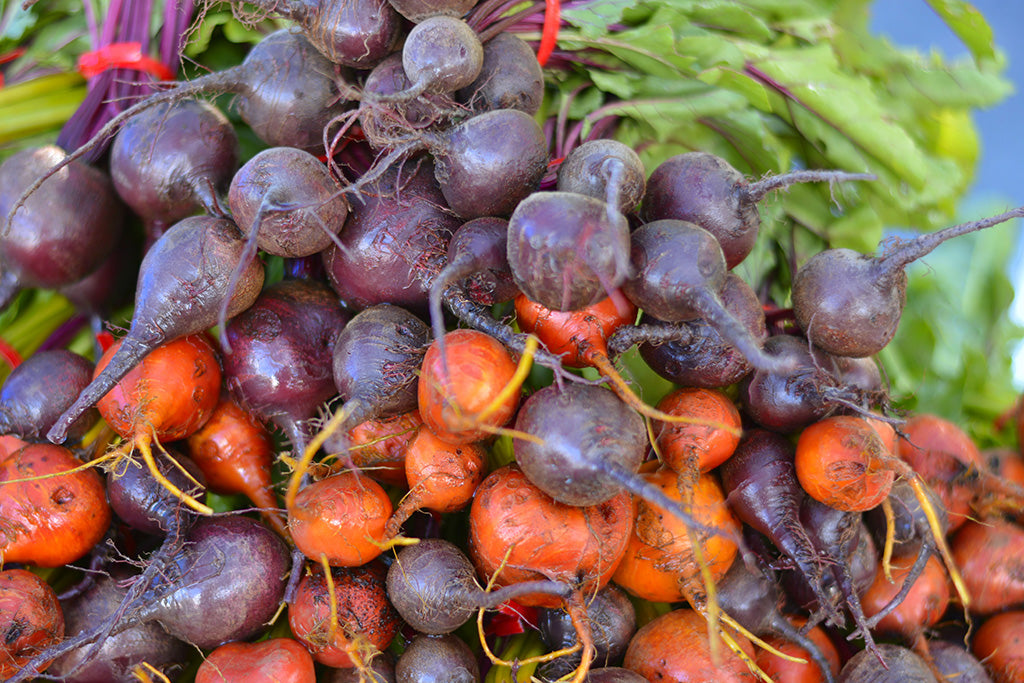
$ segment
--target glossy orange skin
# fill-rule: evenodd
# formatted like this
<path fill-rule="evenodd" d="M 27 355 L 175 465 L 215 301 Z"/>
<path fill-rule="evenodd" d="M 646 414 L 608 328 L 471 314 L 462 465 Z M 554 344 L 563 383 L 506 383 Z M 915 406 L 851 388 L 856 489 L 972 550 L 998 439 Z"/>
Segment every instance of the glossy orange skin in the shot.
<path fill-rule="evenodd" d="M 981 624 L 975 635 L 971 650 L 977 659 L 983 662 L 995 683 L 1020 683 L 1024 678 L 1024 611 L 1018 610 L 996 614 Z"/>
<path fill-rule="evenodd" d="M 686 526 L 680 519 L 639 499 L 636 503 L 637 513 L 628 546 L 612 580 L 634 596 L 654 602 L 705 601 L 706 596 Z M 738 536 L 742 527 L 726 504 L 721 487 L 713 476 L 704 474 L 700 477 L 693 489 L 692 513 L 698 522 L 711 527 L 723 529 Z M 736 544 L 722 536 L 714 536 L 695 531 L 713 580 L 719 581 L 732 565 L 738 550 Z M 678 485 L 679 475 L 671 469 L 663 467 L 655 472 L 642 475 L 674 500 L 683 501 Z"/>
<path fill-rule="evenodd" d="M 61 641 L 64 636 L 65 625 L 63 612 L 54 590 L 42 579 L 31 572 L 21 569 L 0 570 L 0 680 L 9 678 L 44 649 Z"/>
<path fill-rule="evenodd" d="M 833 416 L 819 421 L 805 428 L 798 439 L 795 458 L 796 473 L 802 487 L 813 498 L 836 509 L 851 512 L 866 511 L 880 504 L 888 494 L 895 479 L 895 471 L 884 461 L 891 457 L 880 435 L 867 421 L 855 416 Z"/>
<path fill-rule="evenodd" d="M 216 493 L 225 495 L 246 494 L 261 506 L 276 505 L 272 490 L 271 470 L 275 455 L 273 441 L 265 428 L 225 393 L 206 424 L 187 438 L 189 454 L 203 473 L 209 488 Z"/>
<path fill-rule="evenodd" d="M 210 417 L 219 401 L 222 375 L 219 359 L 207 335 L 190 335 L 162 345 L 149 354 L 96 404 L 101 415 L 112 429 L 126 439 L 134 438 L 139 431 L 148 435 L 152 431 L 158 441 L 171 441 L 186 438 L 200 428 Z M 94 377 L 103 370 L 121 344 L 120 340 L 110 346 L 97 364 Z"/>
<path fill-rule="evenodd" d="M 331 573 L 337 604 L 337 625 L 331 640 L 331 599 L 322 567 L 315 565 L 301 579 L 294 599 L 289 606 L 289 625 L 296 639 L 306 647 L 316 661 L 327 666 L 339 668 L 350 668 L 356 665 L 349 653 L 354 645 L 370 646 L 371 650 L 384 650 L 394 637 L 402 623 L 399 615 L 387 599 L 386 582 L 386 571 L 381 564 L 374 562 L 363 566 L 348 569 L 335 567 Z M 367 660 L 370 653 L 360 649 Z"/>
<path fill-rule="evenodd" d="M 332 566 L 353 567 L 362 565 L 379 556 L 383 551 L 380 545 L 384 536 L 385 525 L 392 513 L 392 503 L 383 488 L 373 480 L 350 471 L 345 471 L 305 486 L 296 496 L 294 504 L 288 511 L 288 526 L 297 548 L 313 561 L 318 562 L 324 553 Z"/>
<path fill-rule="evenodd" d="M 937 624 L 949 605 L 952 593 L 949 579 L 939 559 L 933 555 L 928 559 L 923 570 L 903 602 L 881 620 L 876 627 L 877 632 L 897 634 L 910 638 L 917 637 L 924 629 Z M 888 582 L 880 566 L 872 584 L 861 597 L 864 614 L 870 618 L 879 613 L 900 590 L 913 564 L 915 557 L 894 558 L 892 569 L 893 583 Z"/>
<path fill-rule="evenodd" d="M 512 379 L 518 365 L 507 349 L 498 341 L 484 333 L 468 329 L 458 329 L 445 334 L 445 348 L 450 376 L 446 375 L 437 340 L 432 343 L 424 357 L 418 387 L 418 407 L 423 420 L 437 436 L 452 443 L 471 443 L 488 437 L 511 419 L 519 406 L 521 391 L 517 389 L 498 408 L 481 420 L 477 415 L 490 405 Z"/>
<path fill-rule="evenodd" d="M 905 461 L 932 487 L 943 503 L 949 518 L 949 532 L 954 531 L 967 521 L 974 492 L 970 486 L 958 481 L 962 476 L 966 468 L 980 468 L 983 464 L 983 459 L 978 448 L 964 431 L 948 420 L 929 414 L 919 414 L 910 418 L 902 428 L 905 436 L 900 438 L 898 456 Z"/>
<path fill-rule="evenodd" d="M 405 467 L 411 495 L 419 502 L 418 507 L 440 512 L 453 512 L 461 509 L 467 505 L 486 473 L 485 467 L 486 453 L 482 447 L 476 444 L 451 444 L 439 438 L 427 427 L 421 427 L 406 453 Z"/>
<path fill-rule="evenodd" d="M 650 681 L 672 681 L 676 683 L 728 683 L 751 682 L 759 680 L 741 659 L 723 644 L 721 648 L 721 661 L 717 667 L 712 660 L 706 622 L 702 616 L 690 609 L 678 609 L 660 616 L 639 629 L 629 644 L 623 664 L 624 668 L 634 671 Z M 733 634 L 741 648 L 752 660 L 756 654 L 748 638 Z"/>
<path fill-rule="evenodd" d="M 983 523 L 969 522 L 964 525 L 951 537 L 950 548 L 955 565 L 959 568 L 971 600 L 970 611 L 979 614 L 989 614 L 1002 610 L 1024 605 L 1024 527 L 1008 521 L 992 519 Z"/>
<path fill-rule="evenodd" d="M 654 422 L 655 439 L 663 461 L 667 465 L 679 473 L 693 472 L 695 467 L 701 472 L 707 472 L 724 462 L 735 451 L 740 439 L 741 417 L 735 405 L 725 394 L 718 390 L 697 388 L 680 388 L 669 393 L 657 404 L 657 409 L 668 414 L 700 420 L 721 425 Z M 733 428 L 734 433 L 723 427 Z"/>
<path fill-rule="evenodd" d="M 592 305 L 573 311 L 555 311 L 529 299 L 523 294 L 518 294 L 514 301 L 519 326 L 522 331 L 535 334 L 544 346 L 553 354 L 561 357 L 563 364 L 569 367 L 582 368 L 592 365 L 591 357 L 595 353 L 607 356 L 607 339 L 618 327 L 635 322 L 638 309 L 622 295 L 615 298 L 608 297 Z"/>
<path fill-rule="evenodd" d="M 350 455 L 354 464 L 369 476 L 381 482 L 403 487 L 407 486 L 404 462 L 406 450 L 423 422 L 417 409 L 394 417 L 365 421 L 348 432 L 348 438 L 351 445 Z"/>
<path fill-rule="evenodd" d="M 624 491 L 604 503 L 586 507 L 576 507 L 559 503 L 528 481 L 517 465 L 511 464 L 494 471 L 480 484 L 470 508 L 469 554 L 483 582 L 489 580 L 501 564 L 510 547 L 511 553 L 495 584 L 502 586 L 529 580 L 549 579 L 567 582 L 587 594 L 598 590 L 609 581 L 624 553 L 633 523 L 633 506 L 630 494 Z M 561 605 L 560 599 L 544 595 L 515 598 L 522 605 L 553 607 Z"/>
<path fill-rule="evenodd" d="M 83 464 L 66 447 L 41 443 L 24 446 L 0 462 L 0 554 L 4 562 L 24 562 L 43 567 L 58 567 L 82 558 L 104 535 L 111 522 L 111 512 L 100 475 L 93 468 L 68 473 Z M 63 473 L 68 474 L 38 478 Z"/>
<path fill-rule="evenodd" d="M 788 661 L 763 649 L 757 649 L 756 663 L 774 683 L 824 683 L 826 679 L 818 665 L 811 660 L 807 651 L 791 642 L 775 636 L 769 636 L 763 639 L 771 646 L 785 654 L 805 659 L 806 663 Z M 836 648 L 821 627 L 816 626 L 806 633 L 809 639 L 818 646 L 828 663 L 833 677 L 838 677 L 840 670 L 840 658 Z M 796 627 L 802 627 L 804 619 L 794 619 Z"/>
<path fill-rule="evenodd" d="M 256 643 L 232 642 L 220 646 L 208 654 L 196 673 L 195 683 L 233 683 L 238 680 L 250 683 L 315 683 L 316 679 L 313 658 L 302 644 L 292 638 L 274 638 Z"/>

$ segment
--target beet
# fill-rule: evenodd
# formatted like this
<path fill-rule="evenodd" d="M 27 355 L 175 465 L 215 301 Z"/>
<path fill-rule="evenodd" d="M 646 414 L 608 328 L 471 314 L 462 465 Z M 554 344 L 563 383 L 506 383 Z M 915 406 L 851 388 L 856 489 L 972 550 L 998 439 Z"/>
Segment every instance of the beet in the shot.
<path fill-rule="evenodd" d="M 596 139 L 585 142 L 569 153 L 558 169 L 557 190 L 583 194 L 603 200 L 616 210 L 624 214 L 630 213 L 637 208 L 644 196 L 646 173 L 642 162 L 636 152 L 624 144 L 610 139 Z"/>
<path fill-rule="evenodd" d="M 71 351 L 59 349 L 44 351 L 37 351 L 12 371 L 0 390 L 0 434 L 10 434 L 26 440 L 32 440 L 49 430 L 60 416 L 74 401 L 91 380 L 94 367 L 89 360 Z M 99 414 L 94 408 L 83 414 L 70 428 L 69 435 L 71 439 L 79 439 L 99 420 Z"/>
<path fill-rule="evenodd" d="M 610 584 L 586 599 L 586 615 L 595 648 L 595 657 L 591 665 L 601 667 L 621 663 L 629 642 L 637 628 L 635 608 L 625 592 Z M 538 627 L 542 640 L 549 651 L 571 648 L 579 641 L 570 613 L 563 609 L 539 608 Z M 561 657 L 541 666 L 540 671 L 543 677 L 554 680 L 575 670 L 582 661 L 582 651 Z"/>
<path fill-rule="evenodd" d="M 879 644 L 877 648 L 882 661 L 868 650 L 859 651 L 845 664 L 840 673 L 839 683 L 937 683 L 936 679 L 923 659 L 913 652 L 901 646 L 888 644 Z"/>
<path fill-rule="evenodd" d="M 460 638 L 454 635 L 428 635 L 422 634 L 416 636 L 398 659 L 395 666 L 396 683 L 476 683 L 481 680 L 479 668 L 476 658 L 469 646 Z"/>
<path fill-rule="evenodd" d="M 234 128 L 225 115 L 207 101 L 184 99 L 154 106 L 130 118 L 119 131 L 110 149 L 111 178 L 120 197 L 146 224 L 151 239 L 158 237 L 170 225 L 201 210 L 210 215 L 224 218 L 229 215 L 223 197 L 239 162 L 239 143 Z"/>
<path fill-rule="evenodd" d="M 401 549 L 388 571 L 387 582 L 389 599 L 405 621 L 416 630 L 428 634 L 443 634 L 452 632 L 474 617 L 480 608 L 493 608 L 520 595 L 543 593 L 566 596 L 572 591 L 570 586 L 553 581 L 538 580 L 518 583 L 486 593 L 478 584 L 474 567 L 458 547 L 444 539 L 420 539 L 419 543 Z"/>
<path fill-rule="evenodd" d="M 479 74 L 472 83 L 458 91 L 457 98 L 473 110 L 479 112 L 501 109 L 517 109 L 532 116 L 539 111 L 543 99 L 544 87 L 544 76 L 534 51 L 526 42 L 514 34 L 505 32 L 499 33 L 483 44 L 483 61 Z"/>
<path fill-rule="evenodd" d="M 620 213 L 610 220 L 605 202 L 585 195 L 562 192 L 536 192 L 520 202 L 510 219 L 508 231 L 508 259 L 516 284 L 529 299 L 553 310 L 576 310 L 596 303 L 625 282 L 629 271 L 630 232 L 626 219 Z"/>
<path fill-rule="evenodd" d="M 312 434 L 312 420 L 321 406 L 337 393 L 331 368 L 335 339 L 350 317 L 339 304 L 336 296 L 327 285 L 312 280 L 283 280 L 265 289 L 250 308 L 234 317 L 226 328 L 225 339 L 232 351 L 223 358 L 225 385 L 242 406 L 260 420 L 272 423 L 282 429 L 295 450 L 301 451 Z"/>
<path fill-rule="evenodd" d="M 449 212 L 433 174 L 433 165 L 423 160 L 416 168 L 391 168 L 360 192 L 360 196 L 353 200 L 351 214 L 340 236 L 340 245 L 333 245 L 323 253 L 323 260 L 332 286 L 347 306 L 358 311 L 380 303 L 389 303 L 426 315 L 430 281 L 442 269 L 449 238 L 462 221 Z"/>
<path fill-rule="evenodd" d="M 256 257 L 247 262 L 237 287 L 228 290 L 228 275 L 237 265 L 245 245 L 238 230 L 231 221 L 204 216 L 187 218 L 171 227 L 146 254 L 139 272 L 135 307 L 131 325 L 116 354 L 47 433 L 47 438 L 55 443 L 64 442 L 69 426 L 86 410 L 91 407 L 151 351 L 164 343 L 206 330 L 215 323 L 222 308 L 226 307 L 228 316 L 232 316 L 249 307 L 259 294 L 264 275 L 262 265 Z"/>
<path fill-rule="evenodd" d="M 269 254 L 290 258 L 309 256 L 319 253 L 335 242 L 335 236 L 341 229 L 348 215 L 349 205 L 324 164 L 308 152 L 291 147 L 273 147 L 260 152 L 242 166 L 231 180 L 228 198 L 233 218 L 244 233 L 255 239 L 258 247 Z"/>
<path fill-rule="evenodd" d="M 147 622 L 129 628 L 109 637 L 96 650 L 87 645 L 71 651 L 57 659 L 46 671 L 47 675 L 56 676 L 67 683 L 133 683 L 138 681 L 132 670 L 145 662 L 164 674 L 172 678 L 186 666 L 190 652 L 184 642 L 171 637 L 157 622 Z M 120 606 L 128 590 L 124 583 L 134 577 L 121 567 L 98 577 L 92 587 L 80 596 L 62 605 L 65 617 L 67 637 L 73 637 L 84 632 L 95 624 L 109 618 Z"/>
<path fill-rule="evenodd" d="M 56 146 L 49 145 L 19 151 L 0 163 L 0 309 L 4 309 L 21 289 L 33 287 L 56 288 L 77 282 L 95 270 L 113 249 L 122 232 L 125 212 L 109 178 L 101 171 L 82 162 L 73 160 Z M 61 162 L 67 162 L 59 172 L 49 175 Z M 38 188 L 27 195 L 36 183 Z"/>

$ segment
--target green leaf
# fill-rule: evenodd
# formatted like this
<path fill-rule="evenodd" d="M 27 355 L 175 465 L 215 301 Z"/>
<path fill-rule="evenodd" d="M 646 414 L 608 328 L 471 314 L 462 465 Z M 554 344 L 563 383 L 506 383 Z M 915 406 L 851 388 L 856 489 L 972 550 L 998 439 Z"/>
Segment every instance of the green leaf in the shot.
<path fill-rule="evenodd" d="M 579 28 L 584 35 L 600 35 L 607 32 L 608 26 L 622 20 L 624 11 L 636 3 L 631 0 L 596 0 L 581 5 L 562 8 L 561 17 L 570 24 Z"/>
<path fill-rule="evenodd" d="M 978 61 L 995 59 L 996 54 L 993 33 L 982 13 L 965 0 L 926 0 L 932 8 L 954 32 L 971 52 Z"/>

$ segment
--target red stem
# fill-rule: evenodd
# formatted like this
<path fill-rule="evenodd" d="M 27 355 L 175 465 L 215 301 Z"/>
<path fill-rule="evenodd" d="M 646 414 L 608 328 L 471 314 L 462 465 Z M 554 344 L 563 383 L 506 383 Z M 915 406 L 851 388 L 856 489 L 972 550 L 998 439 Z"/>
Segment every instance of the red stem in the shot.
<path fill-rule="evenodd" d="M 541 66 L 544 66 L 553 51 L 556 44 L 560 25 L 561 5 L 559 0 L 545 0 L 545 13 L 542 34 L 537 55 L 537 59 Z"/>

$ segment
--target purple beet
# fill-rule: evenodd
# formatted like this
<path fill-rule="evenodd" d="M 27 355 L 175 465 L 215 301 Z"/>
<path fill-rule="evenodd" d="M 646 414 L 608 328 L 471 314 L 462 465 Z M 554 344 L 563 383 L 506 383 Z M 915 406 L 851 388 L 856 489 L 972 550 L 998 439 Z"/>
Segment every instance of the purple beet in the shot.
<path fill-rule="evenodd" d="M 110 150 L 111 177 L 119 196 L 145 222 L 150 239 L 158 237 L 171 224 L 200 211 L 220 218 L 230 215 L 223 198 L 239 162 L 238 138 L 232 125 L 223 113 L 206 101 L 183 99 L 150 108 L 129 119 L 117 134 Z"/>
<path fill-rule="evenodd" d="M 415 637 L 395 663 L 395 671 L 396 683 L 477 683 L 481 680 L 479 666 L 475 655 L 466 643 L 455 634 L 435 635 L 420 634 Z"/>
<path fill-rule="evenodd" d="M 31 287 L 58 288 L 77 282 L 97 269 L 117 243 L 123 228 L 125 210 L 109 179 L 103 172 L 80 161 L 67 161 L 69 156 L 55 145 L 25 149 L 9 157 L 0 166 L 0 309 L 5 308 L 20 290 Z M 48 176 L 61 162 L 68 162 L 61 170 Z M 37 183 L 39 185 L 29 197 L 23 196 Z"/>
<path fill-rule="evenodd" d="M 32 440 L 49 430 L 60 416 L 76 399 L 81 392 L 91 381 L 94 367 L 91 361 L 71 351 L 60 349 L 36 352 L 11 372 L 0 390 L 0 434 L 11 434 L 25 440 Z M 97 410 L 90 410 L 81 416 L 69 429 L 69 437 L 77 440 L 85 434 L 99 418 Z"/>
<path fill-rule="evenodd" d="M 257 297 L 262 286 L 264 274 L 261 262 L 255 258 L 248 261 L 236 288 L 228 289 L 230 275 L 242 257 L 245 243 L 235 225 L 229 220 L 200 216 L 187 218 L 171 227 L 146 254 L 139 271 L 135 307 L 130 328 L 119 349 L 101 373 L 95 378 L 47 433 L 47 438 L 55 443 L 63 443 L 71 424 L 103 396 L 152 350 L 164 343 L 208 329 L 215 323 L 224 305 L 232 316 L 249 307 Z"/>
<path fill-rule="evenodd" d="M 131 627 L 107 638 L 97 647 L 84 646 L 59 657 L 46 671 L 47 675 L 57 676 L 66 683 L 133 683 L 138 681 L 132 670 L 145 662 L 171 678 L 184 669 L 189 659 L 189 648 L 183 642 L 172 637 L 156 622 L 148 622 Z M 121 567 L 110 574 L 101 574 L 90 588 L 77 598 L 62 604 L 65 618 L 65 633 L 69 638 L 85 632 L 96 624 L 108 619 L 121 605 L 128 591 L 125 581 L 138 580 Z"/>
<path fill-rule="evenodd" d="M 324 284 L 309 280 L 283 280 L 265 289 L 250 308 L 233 318 L 227 326 L 225 338 L 232 351 L 223 358 L 225 384 L 240 404 L 260 420 L 273 423 L 284 431 L 294 450 L 301 452 L 311 435 L 311 420 L 322 405 L 337 393 L 331 368 L 335 339 L 350 317 L 342 308 L 332 290 Z"/>
<path fill-rule="evenodd" d="M 387 302 L 426 316 L 430 283 L 443 266 L 449 240 L 462 221 L 450 213 L 433 174 L 433 166 L 428 162 L 410 161 L 404 166 L 390 169 L 362 190 L 360 197 L 353 200 L 351 214 L 340 236 L 340 245 L 333 245 L 322 255 L 331 284 L 347 307 L 357 310 Z"/>
<path fill-rule="evenodd" d="M 498 34 L 483 44 L 483 62 L 479 74 L 473 82 L 457 92 L 457 99 L 478 113 L 500 109 L 516 109 L 532 116 L 539 111 L 543 99 L 544 78 L 542 69 L 531 46 L 513 33 L 504 32 Z"/>

